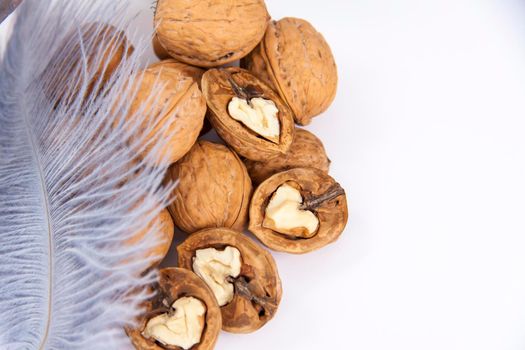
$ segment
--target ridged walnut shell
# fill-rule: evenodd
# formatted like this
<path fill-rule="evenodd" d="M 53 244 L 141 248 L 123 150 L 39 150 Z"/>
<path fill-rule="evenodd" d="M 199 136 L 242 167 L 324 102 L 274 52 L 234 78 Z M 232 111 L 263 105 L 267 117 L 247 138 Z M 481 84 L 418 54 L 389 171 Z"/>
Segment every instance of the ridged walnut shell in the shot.
<path fill-rule="evenodd" d="M 263 0 L 238 0 L 234 1 L 220 0 L 158 0 L 155 16 L 155 24 L 159 41 L 171 56 L 183 62 L 201 67 L 214 67 L 238 60 L 248 54 L 261 40 L 268 24 L 269 16 Z"/>
<path fill-rule="evenodd" d="M 258 302 L 250 301 L 250 296 L 242 293 L 236 288 L 233 300 L 229 303 L 221 307 L 222 319 L 222 329 L 227 332 L 238 333 L 250 333 L 260 328 L 273 318 L 276 312 L 282 296 L 282 287 L 276 264 L 270 253 L 243 234 L 226 228 L 205 229 L 191 235 L 177 248 L 178 256 L 178 263 L 180 267 L 192 270 L 193 262 L 197 250 L 211 248 L 222 250 L 228 246 L 236 248 L 240 251 L 242 263 L 241 273 L 237 281 L 249 281 L 244 286 L 252 295 L 257 297 Z"/>
<path fill-rule="evenodd" d="M 294 126 L 293 115 L 284 101 L 268 86 L 249 72 L 243 69 L 234 67 L 219 69 L 211 69 L 204 74 L 202 80 L 202 90 L 207 102 L 210 111 L 209 116 L 210 121 L 221 138 L 227 143 L 239 154 L 249 159 L 261 161 L 285 154 L 288 150 L 293 140 L 294 132 Z M 274 102 L 279 111 L 278 115 L 280 130 L 279 143 L 274 143 L 264 138 L 231 117 L 228 111 L 228 104 L 236 95 L 229 80 L 229 76 L 239 87 L 244 88 L 250 86 L 254 87 L 263 94 L 263 98 Z"/>
<path fill-rule="evenodd" d="M 336 240 L 344 230 L 348 219 L 348 211 L 346 197 L 343 190 L 337 182 L 323 171 L 313 168 L 297 168 L 279 173 L 272 176 L 259 185 L 255 191 L 250 206 L 250 215 L 249 230 L 264 244 L 273 250 L 297 254 L 302 254 L 319 249 Z M 298 184 L 303 198 L 303 203 L 321 201 L 316 207 L 309 209 L 319 218 L 319 226 L 314 236 L 310 238 L 297 238 L 279 233 L 263 226 L 266 208 L 273 193 L 286 182 L 292 182 Z M 320 201 L 326 196 L 330 200 Z"/>
<path fill-rule="evenodd" d="M 45 70 L 44 75 L 48 72 L 60 72 L 44 78 L 45 83 L 44 90 L 47 97 L 57 103 L 61 101 L 68 105 L 76 99 L 84 82 L 83 51 L 85 51 L 87 73 L 90 79 L 87 83 L 87 88 L 83 98 L 87 99 L 92 93 L 98 95 L 110 79 L 124 59 L 132 54 L 134 49 L 124 32 L 108 24 L 96 22 L 81 27 L 80 38 L 77 31 L 68 34 L 54 56 L 50 61 L 50 66 Z"/>
<path fill-rule="evenodd" d="M 140 85 L 137 93 L 131 104 L 128 118 L 141 118 L 143 113 L 154 115 L 156 124 L 151 133 L 151 137 L 162 128 L 166 128 L 160 137 L 168 139 L 167 145 L 156 156 L 159 160 L 168 165 L 174 163 L 187 153 L 196 141 L 202 128 L 206 111 L 206 102 L 199 88 L 199 82 L 203 73 L 201 69 L 171 60 L 166 60 L 152 65 L 143 71 L 143 75 L 139 80 Z M 147 153 L 156 143 L 154 139 L 146 148 Z M 171 120 L 170 126 L 164 124 Z"/>
<path fill-rule="evenodd" d="M 175 223 L 180 229 L 188 233 L 192 233 L 201 229 L 215 227 L 226 227 L 240 230 L 244 229 L 247 219 L 249 203 L 252 191 L 251 181 L 245 166 L 238 156 L 226 146 L 205 141 L 198 141 L 186 156 L 169 168 L 168 173 L 168 178 L 178 182 L 173 194 L 175 199 L 169 208 Z"/>
<path fill-rule="evenodd" d="M 272 21 L 268 26 L 264 38 L 254 51 L 243 60 L 242 65 L 270 84 L 288 104 L 294 113 L 296 123 L 306 125 L 310 123 L 312 118 L 326 110 L 330 105 L 335 97 L 337 86 L 337 70 L 334 58 L 329 46 L 321 34 L 317 32 L 313 26 L 305 20 L 294 18 L 284 18 L 278 21 Z"/>
<path fill-rule="evenodd" d="M 146 304 L 147 312 L 140 318 L 138 329 L 127 329 L 126 331 L 134 346 L 138 350 L 152 350 L 175 349 L 180 350 L 183 348 L 163 346 L 153 340 L 145 338 L 142 334 L 149 319 L 168 311 L 166 304 L 170 305 L 179 298 L 186 297 L 193 297 L 198 299 L 205 304 L 206 308 L 205 325 L 200 342 L 191 348 L 193 350 L 209 350 L 213 349 L 217 340 L 221 327 L 221 312 L 214 295 L 205 283 L 195 274 L 187 269 L 177 268 L 167 268 L 159 270 L 159 279 L 157 295 L 150 301 Z"/>
<path fill-rule="evenodd" d="M 134 257 L 134 259 L 151 259 L 150 268 L 157 266 L 164 258 L 170 249 L 174 234 L 174 224 L 168 209 L 163 209 L 157 217 L 153 219 L 151 223 L 149 223 L 147 227 L 126 241 L 125 244 L 132 246 L 142 241 L 149 232 L 155 235 L 158 242 L 155 246 L 151 247 L 143 256 L 138 257 Z M 157 228 L 157 230 L 151 232 L 152 228 Z"/>
<path fill-rule="evenodd" d="M 327 155 L 324 147 L 320 139 L 310 132 L 304 129 L 296 128 L 294 139 L 287 153 L 283 155 L 263 161 L 259 161 L 245 160 L 248 171 L 254 184 L 259 184 L 272 175 L 276 173 L 295 168 L 304 167 L 311 167 L 316 168 L 326 173 L 329 171 L 330 161 Z"/>
<path fill-rule="evenodd" d="M 155 54 L 160 60 L 163 60 L 171 58 L 171 57 L 168 53 L 160 43 L 156 35 L 154 35 L 152 41 L 152 47 Z"/>

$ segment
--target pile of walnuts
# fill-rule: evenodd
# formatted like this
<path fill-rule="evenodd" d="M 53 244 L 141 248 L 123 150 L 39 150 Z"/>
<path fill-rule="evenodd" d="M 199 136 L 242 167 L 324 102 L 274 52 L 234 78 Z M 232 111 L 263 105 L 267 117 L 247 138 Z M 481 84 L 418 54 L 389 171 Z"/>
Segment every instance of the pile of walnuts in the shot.
<path fill-rule="evenodd" d="M 156 221 L 163 243 L 151 251 L 157 265 L 167 253 L 173 237 L 174 225 L 189 235 L 178 247 L 178 267 L 161 269 L 155 295 L 148 303 L 146 313 L 140 317 L 138 328 L 126 330 L 136 349 L 213 349 L 220 330 L 235 333 L 250 333 L 265 325 L 276 314 L 282 295 L 281 281 L 272 254 L 243 231 L 248 229 L 263 245 L 273 250 L 296 254 L 311 252 L 335 241 L 344 230 L 348 216 L 345 191 L 328 173 L 330 162 L 320 139 L 305 129 L 296 127 L 307 125 L 330 106 L 336 93 L 337 70 L 330 48 L 322 36 L 305 20 L 290 17 L 272 22 L 263 0 L 158 0 L 154 22 L 156 33 L 153 43 L 155 51 L 162 60 L 145 69 L 136 98 L 131 102 L 130 113 L 134 113 L 148 103 L 160 120 L 175 120 L 163 135 L 168 141 L 161 158 L 170 163 L 167 178 L 177 182 L 172 202 Z M 211 126 L 225 143 L 215 143 L 199 139 Z M 148 99 L 155 84 L 161 81 L 166 87 L 157 93 L 155 105 Z"/>

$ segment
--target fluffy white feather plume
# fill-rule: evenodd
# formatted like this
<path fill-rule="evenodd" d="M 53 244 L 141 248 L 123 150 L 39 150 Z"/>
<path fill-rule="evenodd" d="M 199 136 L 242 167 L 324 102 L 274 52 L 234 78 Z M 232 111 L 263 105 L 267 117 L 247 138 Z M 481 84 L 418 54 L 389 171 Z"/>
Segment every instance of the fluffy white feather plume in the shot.
<path fill-rule="evenodd" d="M 140 257 L 157 242 L 152 234 L 133 246 L 123 243 L 144 228 L 167 203 L 170 189 L 162 185 L 165 167 L 152 165 L 164 142 L 161 138 L 149 154 L 139 158 L 154 137 L 148 137 L 155 129 L 158 137 L 165 131 L 144 108 L 137 113 L 137 118 L 126 118 L 128 105 L 135 93 L 133 79 L 138 79 L 138 54 L 150 39 L 148 35 L 136 47 L 135 54 L 124 60 L 108 83 L 96 80 L 93 90 L 101 93 L 88 95 L 91 79 L 98 76 L 93 68 L 104 62 L 104 53 L 117 41 L 93 39 L 105 35 L 103 23 L 124 17 L 125 4 L 118 0 L 25 0 L 19 8 L 13 32 L 0 67 L 0 349 L 124 349 L 130 346 L 122 327 L 131 322 L 140 310 L 138 305 L 147 296 L 143 287 L 155 277 L 154 272 L 138 276 L 150 263 Z M 70 50 L 75 47 L 81 48 L 81 60 L 75 60 Z M 76 73 L 64 79 L 57 79 L 76 67 Z M 91 25 L 91 35 L 81 34 L 86 25 Z M 153 91 L 149 103 L 161 103 L 155 100 L 158 91 Z"/>

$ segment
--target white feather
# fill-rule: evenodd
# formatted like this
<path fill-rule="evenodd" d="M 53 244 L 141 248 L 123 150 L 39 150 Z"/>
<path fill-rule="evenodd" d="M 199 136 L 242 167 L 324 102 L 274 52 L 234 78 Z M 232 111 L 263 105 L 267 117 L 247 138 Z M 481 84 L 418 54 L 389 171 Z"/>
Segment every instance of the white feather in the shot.
<path fill-rule="evenodd" d="M 151 234 L 134 246 L 125 246 L 124 241 L 146 227 L 167 203 L 171 188 L 162 185 L 165 167 L 151 165 L 153 157 L 166 142 L 159 137 L 166 131 L 161 127 L 156 129 L 155 118 L 143 108 L 133 120 L 126 119 L 129 103 L 136 93 L 132 79 L 142 78 L 136 73 L 139 54 L 150 38 L 149 32 L 136 47 L 136 53 L 124 61 L 99 98 L 92 94 L 85 102 L 82 97 L 93 74 L 83 56 L 81 73 L 72 78 L 67 87 L 69 94 L 77 81 L 81 83 L 80 94 L 68 104 L 50 101 L 44 90 L 49 83 L 70 61 L 67 49 L 57 53 L 69 33 L 80 32 L 82 25 L 94 22 L 105 23 L 122 17 L 126 2 L 114 0 L 25 0 L 19 8 L 16 22 L 0 68 L 0 349 L 122 349 L 131 346 L 123 331 L 124 326 L 131 323 L 140 311 L 139 303 L 148 296 L 143 287 L 155 278 L 155 272 L 139 277 L 137 273 L 147 267 L 149 262 L 138 258 L 149 248 L 157 243 Z M 142 159 L 136 156 L 144 152 L 152 130 L 157 130 L 158 142 L 149 155 Z M 157 103 L 156 98 L 160 84 L 151 94 L 150 103 Z M 82 48 L 94 44 L 85 39 Z M 150 121 L 144 126 L 140 118 Z"/>

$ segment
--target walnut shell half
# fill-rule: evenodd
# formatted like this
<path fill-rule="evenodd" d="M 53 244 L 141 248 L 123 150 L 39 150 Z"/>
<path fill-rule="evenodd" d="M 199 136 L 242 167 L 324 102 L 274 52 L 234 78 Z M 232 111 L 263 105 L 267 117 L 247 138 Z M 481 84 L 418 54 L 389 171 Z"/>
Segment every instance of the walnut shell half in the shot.
<path fill-rule="evenodd" d="M 310 132 L 304 129 L 296 128 L 294 139 L 287 153 L 271 159 L 260 161 L 245 160 L 246 166 L 254 184 L 259 184 L 272 175 L 279 172 L 300 167 L 313 167 L 328 173 L 330 162 L 321 140 Z"/>
<path fill-rule="evenodd" d="M 259 43 L 265 32 L 269 18 L 265 4 L 263 0 L 238 0 L 234 1 L 220 0 L 187 0 L 183 1 L 169 0 L 158 0 L 155 16 L 155 24 L 159 41 L 171 56 L 183 62 L 201 67 L 214 67 L 238 60 L 246 55 Z"/>
<path fill-rule="evenodd" d="M 201 69 L 189 66 L 174 60 L 166 60 L 152 65 L 143 71 L 142 79 L 137 93 L 131 104 L 128 118 L 142 118 L 143 111 L 154 116 L 156 123 L 152 134 L 159 130 L 166 129 L 160 136 L 169 140 L 165 148 L 161 150 L 158 159 L 169 165 L 178 160 L 188 152 L 195 142 L 202 128 L 206 111 L 206 104 L 199 87 L 199 82 L 203 73 Z M 145 149 L 150 150 L 155 144 L 154 139 Z M 171 119 L 172 123 L 166 127 L 165 121 Z M 163 84 L 161 89 L 156 91 L 158 84 Z"/>
<path fill-rule="evenodd" d="M 175 199 L 169 208 L 175 223 L 180 229 L 188 233 L 192 233 L 203 228 L 218 227 L 229 227 L 239 230 L 243 229 L 247 220 L 248 208 L 252 190 L 251 182 L 245 166 L 238 156 L 226 146 L 205 141 L 198 141 L 184 158 L 170 167 L 168 171 L 168 178 L 178 182 L 173 194 Z"/>
<path fill-rule="evenodd" d="M 202 90 L 210 110 L 209 119 L 219 136 L 239 154 L 249 159 L 262 161 L 274 157 L 285 154 L 293 141 L 294 131 L 293 115 L 284 101 L 268 86 L 248 71 L 234 67 L 219 69 L 211 69 L 204 74 L 202 80 Z M 263 137 L 239 121 L 235 120 L 228 111 L 229 104 L 235 96 L 242 99 L 253 97 L 256 96 L 273 102 L 278 110 L 277 117 L 280 129 L 277 143 Z"/>
<path fill-rule="evenodd" d="M 150 300 L 146 306 L 147 312 L 140 318 L 138 329 L 127 329 L 126 331 L 136 349 L 139 350 L 161 350 L 165 349 L 182 350 L 182 348 L 177 346 L 169 346 L 163 345 L 153 339 L 149 339 L 143 336 L 143 332 L 146 327 L 147 322 L 152 318 L 160 314 L 169 312 L 169 307 L 175 301 L 183 297 L 194 297 L 203 303 L 206 307 L 205 324 L 199 343 L 191 347 L 192 350 L 208 350 L 213 349 L 217 340 L 221 327 L 221 312 L 213 294 L 206 284 L 195 274 L 187 269 L 177 268 L 166 268 L 159 271 L 159 281 L 157 287 L 157 295 Z"/>
<path fill-rule="evenodd" d="M 247 333 L 252 332 L 260 328 L 273 318 L 276 312 L 282 296 L 282 290 L 281 283 L 275 262 L 270 253 L 243 234 L 226 228 L 216 228 L 203 230 L 195 233 L 188 237 L 182 244 L 177 247 L 178 255 L 178 262 L 180 267 L 193 270 L 193 264 L 197 250 L 209 248 L 223 250 L 227 247 L 232 247 L 238 249 L 241 255 L 242 266 L 238 277 L 232 278 L 231 282 L 234 286 L 234 296 L 232 301 L 221 307 L 223 330 L 234 333 Z"/>
<path fill-rule="evenodd" d="M 294 18 L 284 18 L 278 21 L 272 21 L 268 26 L 263 40 L 247 57 L 243 59 L 242 66 L 253 72 L 274 87 L 288 104 L 294 113 L 295 121 L 302 126 L 310 123 L 311 119 L 326 110 L 330 105 L 335 97 L 337 86 L 337 69 L 333 55 L 329 46 L 321 34 L 317 32 L 313 26 L 305 20 Z"/>
<path fill-rule="evenodd" d="M 336 240 L 344 230 L 348 219 L 348 210 L 345 192 L 336 181 L 322 171 L 314 168 L 296 168 L 291 170 L 278 173 L 272 176 L 259 185 L 255 191 L 250 206 L 250 215 L 249 230 L 264 244 L 270 248 L 279 251 L 297 254 L 305 253 L 316 250 Z M 318 225 L 314 234 L 308 237 L 300 237 L 296 235 L 284 234 L 269 228 L 265 224 L 266 210 L 274 193 L 284 184 L 293 184 L 300 192 L 302 199 L 301 210 L 312 212 L 318 220 Z"/>

